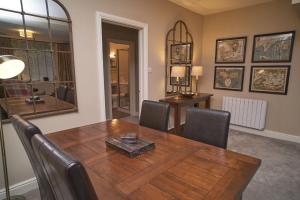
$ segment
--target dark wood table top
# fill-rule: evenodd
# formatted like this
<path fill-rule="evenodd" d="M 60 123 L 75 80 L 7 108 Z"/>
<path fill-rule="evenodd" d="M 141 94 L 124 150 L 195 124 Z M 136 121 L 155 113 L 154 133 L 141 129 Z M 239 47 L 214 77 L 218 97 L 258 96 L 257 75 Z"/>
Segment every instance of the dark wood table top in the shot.
<path fill-rule="evenodd" d="M 23 115 L 30 114 L 34 113 L 34 110 L 33 104 L 28 103 L 24 100 L 29 97 L 13 97 L 11 98 L 7 98 L 7 100 L 5 104 L 5 99 L 0 100 L 0 104 L 3 109 L 10 115 L 16 114 Z M 43 96 L 39 96 L 44 100 L 44 102 L 36 103 L 36 111 L 35 113 L 41 113 L 59 110 L 63 110 L 70 109 L 74 108 L 74 105 L 68 102 L 64 101 L 63 101 L 52 96 L 46 95 L 41 95 Z"/>
<path fill-rule="evenodd" d="M 197 95 L 192 96 L 194 97 L 182 97 L 178 98 L 174 97 L 169 97 L 162 99 L 158 100 L 161 102 L 164 102 L 172 104 L 187 105 L 187 104 L 200 103 L 198 102 L 206 100 L 212 96 L 213 96 L 213 94 L 205 93 L 200 93 Z"/>
<path fill-rule="evenodd" d="M 100 123 L 58 132 L 47 135 L 49 139 L 58 145 L 74 157 L 80 160 L 84 165 L 88 173 L 99 199 L 105 199 L 109 200 L 124 199 L 158 200 L 163 199 L 193 199 L 197 200 L 206 199 L 221 199 L 223 200 L 239 198 L 241 194 L 253 176 L 260 165 L 261 161 L 255 158 L 212 146 L 190 140 L 174 135 L 158 131 L 120 120 L 114 120 L 106 122 Z M 155 142 L 156 148 L 153 150 L 134 158 L 130 158 L 123 154 L 117 151 L 106 147 L 104 139 L 108 136 L 118 137 L 123 134 L 129 132 L 135 132 L 141 137 Z"/>

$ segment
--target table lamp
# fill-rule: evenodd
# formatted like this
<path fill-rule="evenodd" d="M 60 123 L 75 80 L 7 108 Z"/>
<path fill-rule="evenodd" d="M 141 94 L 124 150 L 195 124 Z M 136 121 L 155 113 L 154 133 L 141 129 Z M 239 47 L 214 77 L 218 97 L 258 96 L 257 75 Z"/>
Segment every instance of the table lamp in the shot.
<path fill-rule="evenodd" d="M 0 58 L 0 79 L 7 79 L 12 78 L 18 75 L 24 70 L 25 66 L 24 62 L 17 58 L 17 57 L 9 55 L 1 55 Z M 5 144 L 3 131 L 2 122 L 2 108 L 0 108 L 0 138 L 1 148 L 2 160 L 4 176 L 5 188 L 6 196 L 5 200 L 21 200 L 26 199 L 22 196 L 10 196 L 9 185 L 6 155 L 5 148 Z"/>
<path fill-rule="evenodd" d="M 185 73 L 186 67 L 184 66 L 172 66 L 171 71 L 171 77 L 176 78 L 177 88 L 177 93 L 179 93 L 180 78 L 181 78 L 185 77 Z"/>
<path fill-rule="evenodd" d="M 194 76 L 196 79 L 196 95 L 198 95 L 198 83 L 199 77 L 203 75 L 203 67 L 201 66 L 193 66 L 192 69 L 191 76 Z"/>

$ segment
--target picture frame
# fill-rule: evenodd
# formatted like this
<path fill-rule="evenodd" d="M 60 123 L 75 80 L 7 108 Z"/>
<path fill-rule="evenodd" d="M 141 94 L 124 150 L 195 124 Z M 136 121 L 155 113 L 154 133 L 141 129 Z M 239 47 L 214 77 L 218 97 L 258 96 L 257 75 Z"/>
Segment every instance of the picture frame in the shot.
<path fill-rule="evenodd" d="M 242 37 L 238 37 L 228 38 L 218 39 L 216 40 L 215 59 L 215 63 L 218 64 L 226 64 L 241 63 L 245 63 L 246 52 L 247 42 L 247 38 L 248 37 L 244 36 Z"/>
<path fill-rule="evenodd" d="M 287 62 L 291 62 L 292 58 L 294 44 L 295 36 L 295 31 L 289 31 L 287 32 L 282 32 L 265 34 L 255 35 L 253 41 L 252 58 L 252 62 L 255 63 L 274 63 Z"/>
<path fill-rule="evenodd" d="M 185 66 L 186 68 L 186 74 L 184 78 L 180 78 L 179 84 L 178 85 L 177 81 L 175 77 L 170 77 L 170 85 L 174 86 L 189 87 L 190 85 L 191 80 L 190 78 L 191 70 L 190 66 Z M 171 75 L 172 67 L 172 66 L 170 66 L 170 73 Z"/>
<path fill-rule="evenodd" d="M 214 85 L 214 89 L 226 90 L 239 91 L 243 91 L 244 74 L 245 68 L 244 66 L 215 66 Z"/>
<path fill-rule="evenodd" d="M 290 72 L 290 65 L 276 65 L 272 66 L 251 66 L 250 81 L 249 88 L 249 92 L 267 93 L 272 94 L 287 95 L 288 91 L 289 78 Z"/>
<path fill-rule="evenodd" d="M 170 60 L 171 64 L 191 64 L 192 62 L 192 43 L 181 43 L 177 44 L 171 44 L 170 47 L 170 54 L 171 59 Z"/>

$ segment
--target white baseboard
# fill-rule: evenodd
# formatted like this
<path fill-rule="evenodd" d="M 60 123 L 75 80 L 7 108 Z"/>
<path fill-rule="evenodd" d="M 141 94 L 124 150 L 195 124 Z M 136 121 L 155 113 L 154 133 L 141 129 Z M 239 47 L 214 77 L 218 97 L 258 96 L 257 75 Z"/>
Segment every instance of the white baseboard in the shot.
<path fill-rule="evenodd" d="M 230 127 L 231 129 L 239 131 L 257 135 L 272 138 L 286 141 L 300 143 L 300 136 L 297 136 L 289 134 L 278 132 L 270 130 L 264 130 L 262 131 L 254 129 L 247 128 L 239 126 L 234 125 L 230 125 Z"/>
<path fill-rule="evenodd" d="M 36 178 L 35 177 L 30 179 L 29 179 L 18 183 L 11 186 L 10 187 L 10 192 L 11 196 L 14 195 L 21 195 L 37 188 L 38 188 L 38 186 Z M 0 199 L 4 199 L 6 196 L 5 192 L 5 188 L 2 188 L 0 191 Z"/>

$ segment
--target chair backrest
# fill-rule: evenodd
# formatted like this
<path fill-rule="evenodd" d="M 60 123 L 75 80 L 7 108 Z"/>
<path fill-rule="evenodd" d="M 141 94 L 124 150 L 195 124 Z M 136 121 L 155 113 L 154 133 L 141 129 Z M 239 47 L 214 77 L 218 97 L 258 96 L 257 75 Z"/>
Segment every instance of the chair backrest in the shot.
<path fill-rule="evenodd" d="M 192 108 L 188 108 L 186 112 L 186 122 L 182 136 L 194 140 L 203 142 L 212 145 L 226 149 L 227 145 L 229 127 L 230 119 L 230 113 L 225 111 L 212 110 L 206 109 Z"/>
<path fill-rule="evenodd" d="M 142 104 L 142 106 L 140 118 L 140 125 L 150 128 L 162 131 L 166 131 L 168 130 L 168 126 L 170 109 L 170 105 L 166 103 L 146 100 L 144 100 Z"/>
<path fill-rule="evenodd" d="M 67 90 L 68 90 L 67 86 L 63 85 L 59 85 L 57 89 L 57 98 L 61 100 L 65 100 L 66 98 Z"/>
<path fill-rule="evenodd" d="M 60 148 L 56 146 L 43 135 L 35 135 L 32 139 L 32 143 L 34 151 L 39 161 L 42 165 L 45 172 L 48 176 L 50 184 L 53 190 L 56 200 L 97 200 L 97 197 L 93 187 L 83 165 L 79 161 L 75 160 L 71 157 L 63 152 Z"/>
<path fill-rule="evenodd" d="M 19 116 L 18 115 L 14 115 L 13 117 L 12 115 L 12 123 L 23 145 L 31 163 L 34 172 L 37 179 L 38 184 L 40 192 L 41 199 L 44 200 L 53 200 L 55 199 L 49 183 L 46 175 L 33 150 L 33 148 L 31 142 L 31 138 L 35 135 L 40 135 L 42 134 L 39 128 L 27 121 L 23 119 Z"/>
<path fill-rule="evenodd" d="M 65 100 L 70 103 L 73 104 L 75 104 L 74 95 L 74 89 L 72 89 L 68 88 L 66 95 L 66 99 Z"/>

